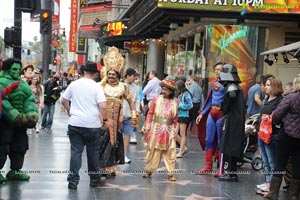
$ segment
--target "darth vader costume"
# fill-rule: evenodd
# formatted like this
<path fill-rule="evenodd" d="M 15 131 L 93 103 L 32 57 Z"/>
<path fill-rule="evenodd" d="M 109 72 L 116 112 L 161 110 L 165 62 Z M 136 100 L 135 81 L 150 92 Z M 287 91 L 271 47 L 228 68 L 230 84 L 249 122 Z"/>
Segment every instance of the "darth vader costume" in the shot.
<path fill-rule="evenodd" d="M 240 78 L 239 78 L 237 69 L 234 65 L 230 64 L 225 64 L 222 68 L 220 74 L 220 80 L 221 84 L 225 87 L 225 93 L 224 100 L 221 105 L 221 109 L 224 115 L 224 120 L 222 140 L 220 149 L 223 154 L 225 159 L 228 163 L 228 169 L 227 173 L 223 176 L 219 177 L 220 181 L 238 182 L 237 169 L 237 161 L 243 157 L 243 143 L 245 132 L 244 124 L 245 120 L 245 111 L 244 96 L 243 91 L 239 85 L 241 82 Z"/>

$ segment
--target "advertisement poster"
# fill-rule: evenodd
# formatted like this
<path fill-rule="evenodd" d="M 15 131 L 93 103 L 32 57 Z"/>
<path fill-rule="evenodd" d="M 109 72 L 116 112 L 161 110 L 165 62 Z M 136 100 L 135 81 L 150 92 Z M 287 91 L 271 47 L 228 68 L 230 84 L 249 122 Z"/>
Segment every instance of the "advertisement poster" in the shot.
<path fill-rule="evenodd" d="M 53 25 L 52 27 L 51 42 L 52 46 L 55 47 L 59 47 L 60 45 L 60 26 L 58 25 Z"/>
<path fill-rule="evenodd" d="M 209 82 L 213 81 L 215 78 L 213 67 L 214 63 L 221 61 L 235 65 L 238 69 L 238 73 L 240 78 L 242 82 L 240 85 L 246 95 L 249 88 L 255 79 L 256 71 L 256 62 L 258 35 L 258 28 L 254 27 L 234 25 L 226 26 L 216 25 L 214 26 L 208 26 L 208 35 L 209 39 L 207 61 Z"/>
<path fill-rule="evenodd" d="M 53 9 L 52 20 L 52 24 L 60 24 L 60 0 L 51 0 L 53 1 L 52 3 L 53 7 L 52 11 Z"/>

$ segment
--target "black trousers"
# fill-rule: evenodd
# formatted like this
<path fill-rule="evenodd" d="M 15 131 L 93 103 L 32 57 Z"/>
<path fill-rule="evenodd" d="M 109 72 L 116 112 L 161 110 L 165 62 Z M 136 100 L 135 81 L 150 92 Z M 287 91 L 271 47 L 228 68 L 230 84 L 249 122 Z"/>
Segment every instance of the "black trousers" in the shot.
<path fill-rule="evenodd" d="M 24 157 L 29 146 L 28 140 L 28 136 L 26 132 L 27 128 L 21 127 L 17 127 L 3 119 L 1 119 L 0 124 L 0 169 L 2 169 L 3 168 L 8 156 L 9 156 L 10 160 L 10 168 L 14 170 L 18 170 L 22 168 L 23 166 L 24 161 Z"/>
<path fill-rule="evenodd" d="M 293 178 L 296 179 L 300 179 L 300 139 L 298 139 L 288 136 L 285 132 L 281 130 L 278 139 L 278 144 L 276 157 L 275 168 L 274 176 L 280 178 L 282 177 L 286 168 L 288 161 L 291 155 L 292 163 L 292 170 Z"/>

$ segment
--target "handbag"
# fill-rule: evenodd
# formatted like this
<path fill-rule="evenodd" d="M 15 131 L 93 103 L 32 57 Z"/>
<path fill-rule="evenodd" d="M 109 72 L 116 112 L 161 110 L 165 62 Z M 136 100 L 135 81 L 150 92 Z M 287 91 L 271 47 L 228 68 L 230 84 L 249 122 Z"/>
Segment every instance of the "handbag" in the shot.
<path fill-rule="evenodd" d="M 271 142 L 272 132 L 272 115 L 268 114 L 262 114 L 261 121 L 258 133 L 259 138 L 265 142 L 267 144 L 269 144 Z"/>

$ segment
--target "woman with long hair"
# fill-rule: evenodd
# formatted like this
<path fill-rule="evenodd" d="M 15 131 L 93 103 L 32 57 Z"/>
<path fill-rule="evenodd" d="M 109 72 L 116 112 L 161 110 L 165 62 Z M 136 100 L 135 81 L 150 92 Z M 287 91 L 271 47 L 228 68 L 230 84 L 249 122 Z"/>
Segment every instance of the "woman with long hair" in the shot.
<path fill-rule="evenodd" d="M 40 77 L 38 75 L 34 75 L 30 81 L 29 80 L 29 84 L 31 87 L 33 96 L 35 97 L 35 102 L 37 107 L 39 111 L 39 119 L 41 115 L 41 111 L 43 108 L 43 89 L 40 83 Z M 38 133 L 39 133 L 39 128 L 40 120 L 39 120 L 36 125 L 35 132 Z M 33 129 L 32 131 L 31 129 L 29 133 L 32 133 Z"/>
<path fill-rule="evenodd" d="M 176 157 L 178 158 L 182 158 L 183 154 L 187 152 L 189 150 L 186 146 L 186 135 L 187 125 L 189 121 L 189 109 L 193 108 L 192 98 L 190 93 L 186 87 L 184 81 L 180 80 L 179 80 L 175 82 L 177 87 L 178 93 L 178 104 L 179 102 L 178 109 L 178 115 L 179 131 L 180 135 L 177 135 L 177 140 L 180 144 L 180 148 L 178 152 Z"/>
<path fill-rule="evenodd" d="M 275 168 L 275 160 L 277 140 L 279 129 L 273 122 L 272 127 L 272 132 L 271 141 L 269 144 L 265 143 L 262 139 L 258 138 L 258 144 L 259 150 L 261 154 L 264 165 L 265 184 L 257 185 L 258 190 L 258 194 L 264 194 L 269 191 L 270 186 L 270 182 Z M 258 119 L 259 125 L 263 114 L 271 115 L 276 108 L 279 104 L 283 97 L 283 91 L 282 82 L 278 79 L 272 77 L 267 79 L 265 86 L 265 93 L 266 97 L 263 103 Z"/>
<path fill-rule="evenodd" d="M 300 73 L 295 78 L 293 82 L 292 92 L 288 93 L 283 99 L 273 113 L 273 122 L 276 124 L 281 124 L 281 127 L 278 139 L 278 142 L 274 174 L 271 180 L 270 188 L 270 192 L 264 198 L 271 199 L 278 199 L 278 194 L 282 180 L 282 176 L 286 166 L 291 155 L 292 165 L 292 179 L 290 184 L 289 193 L 289 199 L 294 200 L 299 199 L 300 191 L 300 130 Z"/>

